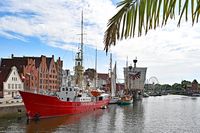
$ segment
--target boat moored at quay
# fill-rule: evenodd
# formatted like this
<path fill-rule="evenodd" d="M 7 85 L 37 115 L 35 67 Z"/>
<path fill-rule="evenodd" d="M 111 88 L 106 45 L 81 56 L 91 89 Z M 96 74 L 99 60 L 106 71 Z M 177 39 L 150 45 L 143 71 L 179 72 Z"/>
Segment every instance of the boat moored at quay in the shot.
<path fill-rule="evenodd" d="M 61 87 L 59 91 L 51 94 L 49 93 L 34 93 L 22 91 L 19 91 L 20 94 L 23 100 L 26 110 L 26 112 L 28 119 L 41 118 L 60 116 L 71 114 L 76 114 L 84 112 L 93 111 L 97 109 L 104 108 L 108 105 L 110 99 L 109 95 L 101 91 L 96 88 L 93 88 L 84 86 L 83 77 L 83 73 L 84 69 L 83 64 L 83 15 L 82 13 L 81 30 L 81 48 L 76 54 L 75 60 L 74 75 L 73 80 L 74 84 L 69 86 L 65 86 Z"/>
<path fill-rule="evenodd" d="M 28 119 L 46 118 L 50 117 L 61 116 L 72 114 L 77 114 L 90 111 L 96 111 L 94 110 L 99 109 L 103 108 L 108 105 L 110 99 L 108 94 L 103 93 L 96 97 L 91 95 L 89 92 L 83 92 L 83 90 L 78 88 L 79 87 L 64 87 L 60 89 L 61 90 L 53 95 L 51 95 L 37 94 L 29 92 L 19 91 L 19 92 L 22 97 L 26 110 L 26 112 Z"/>

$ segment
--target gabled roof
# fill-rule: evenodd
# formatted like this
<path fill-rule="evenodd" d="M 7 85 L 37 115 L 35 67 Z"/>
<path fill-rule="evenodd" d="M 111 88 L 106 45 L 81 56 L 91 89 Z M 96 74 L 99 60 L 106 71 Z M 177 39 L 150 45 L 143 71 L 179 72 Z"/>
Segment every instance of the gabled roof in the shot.
<path fill-rule="evenodd" d="M 42 57 L 45 57 L 46 59 L 47 68 L 49 69 L 50 68 L 50 64 L 52 59 L 52 57 L 47 57 L 43 55 L 40 57 L 25 57 L 23 58 L 27 58 L 35 60 L 35 67 L 38 68 L 39 68 L 40 64 L 42 60 Z"/>
<path fill-rule="evenodd" d="M 20 57 L 15 57 L 10 59 L 6 58 L 2 58 L 1 60 L 1 64 L 0 67 L 5 68 L 6 68 L 10 69 L 12 66 L 16 66 L 18 70 L 19 73 L 22 73 L 23 71 L 23 67 L 27 65 L 28 62 L 27 59 Z"/>
<path fill-rule="evenodd" d="M 48 70 L 50 68 L 51 60 L 54 58 L 51 57 L 47 57 L 46 60 Z"/>
<path fill-rule="evenodd" d="M 30 59 L 35 60 L 35 67 L 38 68 L 39 68 L 41 60 L 41 57 L 31 57 L 25 56 L 21 58 L 26 58 L 26 60 Z M 15 58 L 15 57 L 14 56 L 14 58 Z"/>
<path fill-rule="evenodd" d="M 3 82 L 7 79 L 9 74 L 11 70 L 11 66 L 10 68 L 8 67 L 0 67 L 0 91 L 3 90 Z"/>

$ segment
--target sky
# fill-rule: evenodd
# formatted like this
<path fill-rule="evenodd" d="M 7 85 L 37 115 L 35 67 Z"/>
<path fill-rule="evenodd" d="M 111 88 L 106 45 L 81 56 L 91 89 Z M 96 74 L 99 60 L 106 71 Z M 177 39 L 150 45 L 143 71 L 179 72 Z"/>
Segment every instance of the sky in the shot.
<path fill-rule="evenodd" d="M 113 67 L 116 60 L 117 64 L 117 76 L 119 82 L 123 81 L 123 69 L 126 65 L 126 61 L 128 56 L 128 64 L 133 66 L 133 59 L 137 58 L 138 60 L 137 67 L 147 67 L 147 72 L 146 79 L 156 76 L 160 84 L 170 84 L 179 83 L 183 80 L 193 81 L 195 79 L 200 83 L 200 49 L 199 45 L 200 39 L 200 26 L 198 23 L 193 26 L 188 22 L 182 21 L 181 27 L 177 27 L 178 19 L 170 20 L 166 26 L 149 31 L 147 35 L 144 35 L 130 39 L 118 41 L 116 46 L 112 46 L 107 55 L 104 49 L 103 41 L 104 33 L 107 27 L 108 20 L 117 12 L 116 4 L 120 0 L 43 0 L 39 1 L 35 0 L 0 0 L 0 58 L 9 58 L 13 54 L 18 57 L 25 56 L 35 56 L 40 57 L 42 54 L 50 58 L 53 54 L 56 60 L 59 56 L 63 62 L 63 69 L 70 69 L 73 73 L 75 54 L 80 46 L 81 20 L 81 11 L 83 11 L 84 31 L 84 68 L 95 68 L 95 50 L 98 49 L 97 56 L 97 71 L 100 73 L 108 73 L 110 59 L 109 54 L 112 53 L 113 57 Z"/>

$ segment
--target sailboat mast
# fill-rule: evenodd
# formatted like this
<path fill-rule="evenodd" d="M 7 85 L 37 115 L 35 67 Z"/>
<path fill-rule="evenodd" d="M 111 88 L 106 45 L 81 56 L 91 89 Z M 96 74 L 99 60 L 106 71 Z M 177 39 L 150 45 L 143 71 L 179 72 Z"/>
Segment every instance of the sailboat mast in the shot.
<path fill-rule="evenodd" d="M 112 53 L 110 53 L 110 86 L 111 96 L 114 96 L 113 89 L 113 78 L 112 65 Z"/>
<path fill-rule="evenodd" d="M 110 53 L 110 78 L 112 78 L 112 53 Z"/>
<path fill-rule="evenodd" d="M 128 83 L 129 85 L 128 81 L 129 82 L 128 69 L 128 56 L 126 60 L 125 74 L 126 75 L 125 80 L 125 90 L 128 90 Z"/>

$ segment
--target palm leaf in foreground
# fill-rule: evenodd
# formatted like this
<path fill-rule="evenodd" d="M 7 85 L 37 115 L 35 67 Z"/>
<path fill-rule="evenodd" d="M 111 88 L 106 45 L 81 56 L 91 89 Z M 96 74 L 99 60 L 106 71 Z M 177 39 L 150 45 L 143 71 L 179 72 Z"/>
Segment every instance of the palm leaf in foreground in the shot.
<path fill-rule="evenodd" d="M 110 45 L 116 45 L 117 40 L 119 40 L 136 37 L 135 36 L 135 35 L 137 31 L 138 36 L 141 36 L 144 30 L 146 35 L 148 31 L 149 30 L 158 27 L 160 23 L 162 25 L 160 26 L 166 25 L 169 18 L 175 18 L 175 9 L 178 8 L 179 16 L 178 26 L 180 26 L 181 20 L 184 14 L 185 14 L 185 19 L 187 22 L 188 18 L 188 10 L 190 5 L 191 7 L 191 16 L 192 24 L 196 22 L 198 22 L 200 11 L 200 0 L 185 0 L 184 2 L 181 0 L 123 0 L 117 4 L 117 8 L 121 8 L 120 9 L 109 21 L 107 26 L 108 26 L 107 30 L 105 31 L 104 38 L 104 42 L 105 46 L 104 48 L 108 53 L 108 49 L 112 46 Z M 183 8 L 182 6 L 183 3 Z M 162 23 L 159 22 L 161 21 Z"/>

